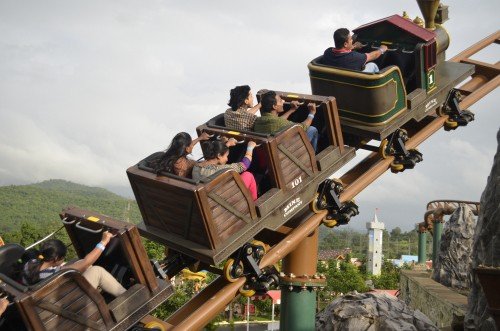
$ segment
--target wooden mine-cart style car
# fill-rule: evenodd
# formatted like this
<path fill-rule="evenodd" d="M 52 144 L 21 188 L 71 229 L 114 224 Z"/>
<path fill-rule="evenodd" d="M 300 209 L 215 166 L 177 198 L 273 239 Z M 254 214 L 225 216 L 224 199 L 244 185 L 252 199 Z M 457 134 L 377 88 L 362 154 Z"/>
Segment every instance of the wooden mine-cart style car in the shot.
<path fill-rule="evenodd" d="M 148 165 L 150 160 L 158 156 L 154 154 L 128 169 L 127 173 L 144 220 L 138 227 L 143 236 L 167 246 L 171 249 L 210 265 L 217 265 L 232 256 L 238 266 L 238 252 L 260 232 L 264 229 L 275 230 L 305 208 L 309 209 L 309 203 L 314 199 L 320 185 L 324 181 L 354 156 L 354 148 L 344 147 L 335 98 L 295 94 L 282 96 L 286 101 L 299 100 L 305 102 L 293 115 L 307 117 L 307 102 L 317 103 L 317 113 L 313 123 L 321 134 L 316 155 L 301 126 L 290 127 L 274 135 L 264 135 L 251 132 L 237 132 L 225 127 L 222 114 L 197 128 L 198 133 L 204 131 L 214 135 L 233 137 L 242 142 L 252 140 L 258 144 L 254 151 L 254 157 L 249 171 L 253 173 L 259 185 L 259 198 L 253 202 L 238 173 L 232 170 L 226 170 L 199 181 L 180 177 L 167 173 L 157 176 Z M 230 149 L 229 162 L 240 161 L 242 144 Z M 230 272 L 225 268 L 225 277 L 231 280 Z M 247 252 L 260 248 L 253 246 Z"/>
<path fill-rule="evenodd" d="M 369 52 L 383 44 L 388 46 L 387 52 L 375 61 L 381 69 L 378 73 L 368 73 L 329 66 L 322 64 L 322 56 L 317 57 L 308 64 L 312 93 L 317 95 L 336 96 L 344 138 L 348 145 L 369 150 L 379 150 L 365 143 L 373 139 L 381 142 L 380 149 L 381 156 L 395 155 L 396 159 L 393 170 L 399 171 L 412 167 L 423 158 L 417 151 L 405 151 L 404 142 L 407 138 L 407 132 L 400 130 L 411 127 L 410 121 L 420 121 L 426 117 L 444 114 L 450 115 L 450 119 L 446 122 L 446 128 L 453 129 L 460 125 L 465 125 L 474 119 L 473 114 L 458 108 L 458 94 L 452 89 L 458 84 L 474 73 L 474 66 L 469 64 L 448 62 L 444 61 L 445 51 L 449 43 L 449 38 L 445 30 L 440 27 L 433 31 L 429 31 L 398 15 L 394 15 L 365 25 L 353 30 L 362 46 L 361 52 Z"/>
<path fill-rule="evenodd" d="M 63 269 L 52 276 L 32 286 L 25 286 L 20 283 L 18 262 L 25 250 L 21 245 L 10 244 L 0 247 L 0 295 L 6 295 L 13 304 L 6 312 L 2 330 L 33 330 L 37 331 L 48 330 L 127 330 L 136 324 L 145 316 L 168 298 L 173 292 L 170 282 L 157 278 L 143 246 L 137 228 L 132 224 L 119 221 L 96 213 L 75 208 L 70 208 L 61 213 L 62 220 L 78 256 L 82 258 L 95 247 L 95 243 L 100 240 L 102 231 L 106 229 L 116 234 L 95 264 L 104 268 L 113 274 L 128 291 L 114 299 L 94 288 L 82 275 L 79 271 L 72 269 Z"/>

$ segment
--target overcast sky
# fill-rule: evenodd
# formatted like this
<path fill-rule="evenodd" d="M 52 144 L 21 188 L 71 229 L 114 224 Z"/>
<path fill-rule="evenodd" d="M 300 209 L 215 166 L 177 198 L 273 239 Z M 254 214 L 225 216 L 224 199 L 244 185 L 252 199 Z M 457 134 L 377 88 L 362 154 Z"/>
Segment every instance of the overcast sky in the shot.
<path fill-rule="evenodd" d="M 91 186 L 102 186 L 121 193 L 130 191 L 125 169 L 147 155 L 165 148 L 175 133 L 185 131 L 195 134 L 195 127 L 225 110 L 230 88 L 247 83 L 256 91 L 263 88 L 303 93 L 310 93 L 307 63 L 330 45 L 333 30 L 339 27 L 353 27 L 406 10 L 412 18 L 421 13 L 414 1 L 367 1 L 355 0 L 341 3 L 337 1 L 270 1 L 123 1 L 42 1 L 0 0 L 0 185 L 32 183 L 54 178 L 64 179 Z M 363 228 L 373 215 L 374 208 L 379 207 L 379 219 L 389 228 L 399 226 L 406 230 L 422 219 L 427 201 L 441 198 L 479 200 L 492 164 L 500 118 L 498 113 L 499 89 L 470 108 L 477 113 L 475 123 L 453 132 L 438 132 L 419 148 L 425 160 L 413 170 L 395 175 L 388 172 L 356 198 L 362 213 L 350 223 L 355 228 Z M 451 44 L 446 54 L 450 57 L 498 29 L 499 0 L 450 1 L 450 20 L 445 25 L 451 36 Z M 498 45 L 476 58 L 492 62 L 498 61 Z"/>

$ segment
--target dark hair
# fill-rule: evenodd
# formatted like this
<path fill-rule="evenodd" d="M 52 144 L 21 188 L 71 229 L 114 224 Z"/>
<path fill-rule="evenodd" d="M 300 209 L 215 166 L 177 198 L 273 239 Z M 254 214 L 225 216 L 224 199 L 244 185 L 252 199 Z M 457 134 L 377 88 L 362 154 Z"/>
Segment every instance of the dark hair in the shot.
<path fill-rule="evenodd" d="M 177 160 L 182 157 L 187 155 L 186 148 L 189 147 L 192 142 L 192 138 L 188 133 L 184 132 L 179 132 L 173 139 L 170 145 L 164 154 L 155 162 L 153 162 L 153 166 L 155 173 L 159 174 L 163 171 L 173 173 L 174 165 Z"/>
<path fill-rule="evenodd" d="M 202 142 L 203 155 L 205 159 L 205 160 L 209 160 L 217 158 L 218 155 L 222 155 L 226 153 L 229 149 L 223 141 L 219 140 L 214 140 L 212 141 L 207 141 L 203 143 Z"/>
<path fill-rule="evenodd" d="M 264 113 L 269 113 L 273 111 L 273 106 L 277 105 L 276 96 L 276 92 L 272 91 L 267 91 L 266 93 L 262 94 L 261 99 L 261 106 L 260 110 L 261 114 Z"/>
<path fill-rule="evenodd" d="M 228 103 L 228 104 L 234 112 L 235 111 L 243 105 L 246 98 L 247 99 L 248 98 L 250 90 L 251 90 L 249 86 L 248 85 L 244 85 L 242 86 L 237 86 L 230 91 L 230 99 Z"/>
<path fill-rule="evenodd" d="M 28 285 L 36 284 L 40 279 L 39 274 L 41 265 L 45 262 L 49 262 L 58 260 L 65 257 L 67 252 L 67 248 L 61 240 L 55 239 L 51 239 L 42 243 L 36 259 L 33 259 L 27 262 L 24 270 L 23 271 L 23 278 Z"/>
<path fill-rule="evenodd" d="M 344 28 L 339 28 L 341 29 L 338 29 L 334 32 L 333 37 L 335 44 L 335 48 L 340 49 L 344 47 L 345 42 L 347 42 L 350 32 L 348 29 Z"/>

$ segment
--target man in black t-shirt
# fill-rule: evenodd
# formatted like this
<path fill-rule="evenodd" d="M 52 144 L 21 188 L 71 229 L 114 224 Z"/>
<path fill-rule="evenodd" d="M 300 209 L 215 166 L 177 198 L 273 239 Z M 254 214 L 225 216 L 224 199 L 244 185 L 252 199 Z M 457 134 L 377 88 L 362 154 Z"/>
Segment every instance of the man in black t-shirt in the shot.
<path fill-rule="evenodd" d="M 335 48 L 331 47 L 325 50 L 321 63 L 327 65 L 341 68 L 366 72 L 375 73 L 379 71 L 378 67 L 375 63 L 371 62 L 381 56 L 387 50 L 387 46 L 383 45 L 378 49 L 369 53 L 361 53 L 354 50 L 362 45 L 359 43 L 353 43 L 352 36 L 347 28 L 342 28 L 335 31 L 333 36 L 335 44 Z"/>

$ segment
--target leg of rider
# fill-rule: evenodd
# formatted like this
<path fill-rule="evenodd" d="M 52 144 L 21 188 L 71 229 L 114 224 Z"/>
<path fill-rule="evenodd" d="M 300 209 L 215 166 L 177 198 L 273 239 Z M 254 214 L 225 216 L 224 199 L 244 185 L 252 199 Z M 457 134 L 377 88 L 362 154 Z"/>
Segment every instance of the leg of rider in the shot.
<path fill-rule="evenodd" d="M 372 62 L 369 62 L 365 64 L 365 70 L 364 68 L 363 72 L 371 73 L 375 73 L 379 72 L 379 68 L 378 68 L 377 64 L 376 64 Z"/>
<path fill-rule="evenodd" d="M 312 145 L 315 152 L 317 150 L 318 134 L 319 136 L 317 128 L 313 126 L 309 126 L 306 132 L 306 134 Z"/>
<path fill-rule="evenodd" d="M 241 178 L 245 185 L 249 190 L 251 194 L 252 199 L 255 201 L 257 198 L 257 187 L 255 179 L 252 173 L 246 171 L 240 174 Z"/>
<path fill-rule="evenodd" d="M 116 297 L 127 291 L 108 271 L 103 268 L 99 266 L 90 266 L 83 274 L 83 275 L 91 285 L 95 288 L 99 287 L 106 292 Z"/>

